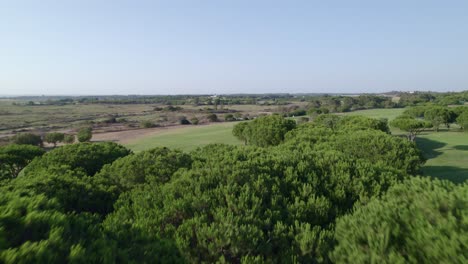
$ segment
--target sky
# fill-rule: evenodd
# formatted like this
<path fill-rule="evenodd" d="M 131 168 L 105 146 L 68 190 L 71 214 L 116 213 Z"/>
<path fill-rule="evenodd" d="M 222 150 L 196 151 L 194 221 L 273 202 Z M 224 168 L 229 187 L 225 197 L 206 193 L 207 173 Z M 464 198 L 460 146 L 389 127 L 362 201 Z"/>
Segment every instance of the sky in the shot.
<path fill-rule="evenodd" d="M 426 90 L 437 91 L 453 91 L 468 90 L 468 1 L 395 0 L 391 1 L 305 1 L 219 0 L 215 1 L 191 0 L 182 1 L 96 0 L 0 0 L 0 95 L 93 95 L 116 94 L 217 94 L 240 93 L 347 93 Z"/>

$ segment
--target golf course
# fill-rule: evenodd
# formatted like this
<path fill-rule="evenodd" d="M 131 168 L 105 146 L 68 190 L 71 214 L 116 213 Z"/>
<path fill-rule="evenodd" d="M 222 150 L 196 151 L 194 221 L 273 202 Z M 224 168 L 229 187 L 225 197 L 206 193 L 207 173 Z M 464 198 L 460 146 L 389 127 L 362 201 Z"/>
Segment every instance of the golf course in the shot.
<path fill-rule="evenodd" d="M 448 130 L 446 129 L 436 132 L 429 130 L 424 132 L 419 135 L 416 140 L 418 147 L 422 150 L 427 161 L 422 171 L 424 175 L 449 180 L 456 183 L 461 183 L 468 179 L 468 133 L 460 131 L 456 126 Z M 225 122 L 223 123 L 199 126 L 189 126 L 166 130 L 154 135 L 137 139 L 126 144 L 126 146 L 136 152 L 145 150 L 160 146 L 179 149 L 185 151 L 190 151 L 198 147 L 213 143 L 235 144 L 239 145 L 243 143 L 232 135 L 232 127 L 238 122 Z M 394 109 L 381 109 L 363 110 L 346 113 L 344 115 L 360 115 L 373 118 L 386 118 L 390 121 L 402 113 L 405 110 L 402 108 Z M 391 128 L 392 135 L 400 136 L 405 133 L 395 128 Z"/>

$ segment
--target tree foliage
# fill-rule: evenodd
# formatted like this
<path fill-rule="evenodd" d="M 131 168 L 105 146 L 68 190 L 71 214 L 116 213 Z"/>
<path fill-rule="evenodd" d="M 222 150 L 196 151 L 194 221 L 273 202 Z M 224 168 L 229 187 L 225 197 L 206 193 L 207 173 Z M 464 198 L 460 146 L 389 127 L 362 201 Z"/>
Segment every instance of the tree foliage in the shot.
<path fill-rule="evenodd" d="M 146 185 L 124 194 L 116 204 L 117 211 L 106 220 L 105 226 L 114 230 L 124 230 L 138 227 L 150 236 L 174 239 L 183 256 L 190 262 L 214 262 L 218 261 L 239 262 L 248 258 L 254 258 L 268 262 L 288 262 L 296 259 L 302 262 L 326 261 L 332 239 L 332 226 L 336 217 L 345 214 L 357 200 L 365 201 L 381 193 L 388 187 L 402 179 L 402 175 L 392 168 L 373 164 L 369 162 L 351 159 L 332 150 L 323 153 L 312 151 L 296 151 L 280 146 L 274 149 L 247 148 L 218 145 L 211 145 L 193 152 L 194 161 L 190 170 L 179 170 L 172 180 L 162 185 Z M 138 237 L 129 237 L 134 243 L 138 243 Z"/>
<path fill-rule="evenodd" d="M 432 126 L 429 122 L 422 120 L 417 119 L 407 116 L 402 115 L 398 117 L 391 122 L 390 125 L 394 127 L 398 128 L 404 131 L 408 132 L 407 138 L 411 141 L 414 141 L 417 135 L 421 133 L 424 129 L 430 128 Z"/>
<path fill-rule="evenodd" d="M 92 136 L 92 128 L 88 127 L 85 127 L 80 129 L 77 134 L 77 138 L 79 142 L 87 142 L 91 140 Z"/>
<path fill-rule="evenodd" d="M 240 123 L 235 126 L 233 130 L 233 134 L 238 138 L 243 141 L 247 144 L 251 144 L 257 146 L 263 147 L 274 146 L 280 144 L 284 139 L 285 134 L 296 127 L 296 123 L 294 120 L 288 119 L 278 115 L 273 115 L 269 116 L 265 116 L 259 117 L 254 120 L 247 123 Z"/>
<path fill-rule="evenodd" d="M 456 121 L 459 126 L 464 130 L 467 131 L 468 129 L 468 111 L 463 111 L 465 112 L 461 112 L 459 116 L 457 117 Z"/>
<path fill-rule="evenodd" d="M 360 206 L 350 215 L 345 216 L 338 220 L 335 236 L 337 245 L 332 255 L 335 263 L 465 263 L 468 259 L 468 236 L 467 216 L 468 208 L 468 185 L 456 186 L 448 182 L 418 178 L 414 178 L 394 187 L 381 199 L 375 199 L 367 205 Z"/>
<path fill-rule="evenodd" d="M 450 118 L 450 112 L 446 107 L 436 106 L 435 107 L 431 107 L 425 111 L 424 115 L 424 119 L 427 121 L 431 122 L 432 126 L 436 132 L 439 130 L 440 125 L 445 124 L 448 126 Z"/>
<path fill-rule="evenodd" d="M 35 134 L 29 133 L 20 133 L 22 134 L 18 134 L 13 137 L 13 143 L 16 144 L 21 145 L 25 145 L 42 146 L 43 142 L 41 136 Z"/>
<path fill-rule="evenodd" d="M 182 168 L 190 168 L 191 164 L 191 156 L 176 150 L 170 150 L 166 148 L 156 148 L 150 150 L 141 152 L 137 154 L 132 154 L 117 160 L 111 164 L 105 165 L 101 171 L 96 176 L 97 178 L 101 178 L 113 185 L 117 186 L 122 190 L 129 190 L 138 185 L 152 183 L 157 185 L 168 182 L 176 171 Z"/>
<path fill-rule="evenodd" d="M 30 163 L 24 170 L 24 174 L 34 175 L 39 171 L 43 170 L 47 171 L 56 168 L 81 171 L 88 175 L 92 176 L 102 168 L 106 164 L 110 163 L 119 158 L 129 155 L 131 151 L 124 147 L 115 143 L 109 142 L 103 143 L 84 143 L 62 146 L 51 151 Z"/>
<path fill-rule="evenodd" d="M 21 170 L 27 165 L 35 158 L 41 156 L 46 152 L 44 150 L 36 146 L 26 145 L 20 145 L 12 144 L 0 148 L 0 179 L 11 178 L 17 177 Z"/>
<path fill-rule="evenodd" d="M 65 134 L 64 137 L 63 142 L 67 144 L 71 144 L 75 142 L 75 135 L 67 134 Z"/>
<path fill-rule="evenodd" d="M 65 134 L 63 133 L 54 132 L 52 133 L 47 133 L 44 138 L 44 141 L 48 143 L 50 143 L 54 145 L 54 147 L 56 146 L 57 142 L 62 142 L 64 140 Z"/>
<path fill-rule="evenodd" d="M 236 124 L 232 134 L 247 142 L 248 146 L 212 144 L 188 153 L 164 148 L 158 148 L 134 154 L 116 143 L 81 143 L 59 147 L 32 160 L 18 176 L 0 183 L 0 263 L 152 263 L 156 262 L 169 263 L 265 263 L 420 262 L 450 262 L 447 255 L 456 256 L 453 261 L 466 260 L 465 250 L 467 185 L 456 186 L 442 182 L 409 178 L 418 172 L 425 160 L 414 143 L 389 134 L 387 122 L 363 117 L 348 117 L 320 115 L 313 121 L 296 126 L 295 121 L 278 116 L 267 116 Z M 17 149 L 36 148 L 29 146 L 13 146 L 7 153 L 16 153 L 29 162 L 32 158 Z"/>

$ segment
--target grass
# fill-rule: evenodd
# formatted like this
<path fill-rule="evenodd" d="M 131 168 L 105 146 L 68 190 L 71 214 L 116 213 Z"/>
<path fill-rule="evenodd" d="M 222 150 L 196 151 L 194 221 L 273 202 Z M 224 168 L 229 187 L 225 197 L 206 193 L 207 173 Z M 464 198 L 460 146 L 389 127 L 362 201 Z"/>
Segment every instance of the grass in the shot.
<path fill-rule="evenodd" d="M 389 109 L 377 109 L 365 110 L 361 110 L 345 113 L 343 114 L 348 115 L 360 115 L 373 118 L 386 118 L 390 121 L 394 119 L 401 114 L 402 114 L 405 109 L 403 108 L 393 108 Z"/>
<path fill-rule="evenodd" d="M 423 173 L 430 176 L 449 180 L 458 183 L 468 180 L 468 133 L 464 132 L 455 132 L 448 131 L 444 132 L 432 132 L 423 134 L 417 138 L 417 145 L 424 153 L 428 160 L 423 168 Z"/>
<path fill-rule="evenodd" d="M 240 145 L 243 143 L 232 135 L 232 128 L 237 122 L 226 122 L 228 123 L 223 123 L 201 126 L 191 126 L 163 131 L 155 135 L 149 136 L 134 142 L 125 145 L 136 152 L 160 146 L 179 149 L 186 151 L 192 150 L 200 146 L 203 146 L 212 143 L 224 143 L 229 144 Z"/>

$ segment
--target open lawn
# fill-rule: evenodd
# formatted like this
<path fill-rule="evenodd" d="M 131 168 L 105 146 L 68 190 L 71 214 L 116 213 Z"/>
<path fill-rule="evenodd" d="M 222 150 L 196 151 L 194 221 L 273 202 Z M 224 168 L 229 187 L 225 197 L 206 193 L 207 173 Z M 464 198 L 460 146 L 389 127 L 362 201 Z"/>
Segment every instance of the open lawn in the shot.
<path fill-rule="evenodd" d="M 198 126 L 190 126 L 173 129 L 169 129 L 161 132 L 155 135 L 150 136 L 127 143 L 126 146 L 137 152 L 148 149 L 160 146 L 165 146 L 171 148 L 175 148 L 187 151 L 193 150 L 197 147 L 206 145 L 212 143 L 222 143 L 239 145 L 243 143 L 236 139 L 232 134 L 232 127 L 238 122 L 227 122 L 217 124 Z"/>
<path fill-rule="evenodd" d="M 343 114 L 348 115 L 360 115 L 373 118 L 386 118 L 390 121 L 397 117 L 398 115 L 402 114 L 405 109 L 403 108 L 392 108 L 388 109 L 377 109 L 365 110 L 361 110 L 345 113 Z"/>
<path fill-rule="evenodd" d="M 423 174 L 449 180 L 458 183 L 468 180 L 468 133 L 464 132 L 448 132 L 429 132 L 422 135 L 417 138 L 417 145 L 424 153 L 428 160 L 423 168 Z"/>

